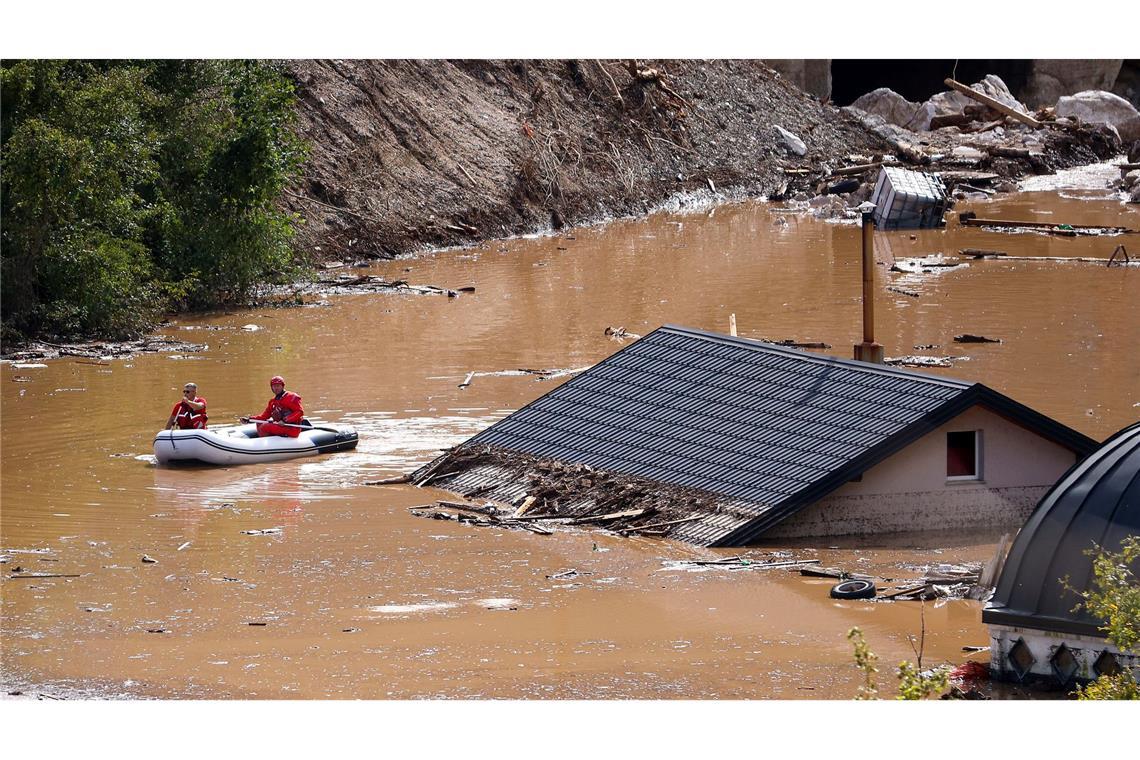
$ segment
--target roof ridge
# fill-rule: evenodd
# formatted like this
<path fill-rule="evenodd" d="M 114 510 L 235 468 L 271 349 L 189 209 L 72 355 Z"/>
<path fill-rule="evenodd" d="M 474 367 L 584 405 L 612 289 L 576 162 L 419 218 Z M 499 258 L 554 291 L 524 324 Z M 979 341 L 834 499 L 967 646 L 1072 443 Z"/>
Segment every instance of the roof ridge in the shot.
<path fill-rule="evenodd" d="M 885 365 L 880 365 L 832 356 L 821 356 L 785 346 L 769 343 L 755 339 L 733 336 L 671 324 L 664 324 L 649 333 L 646 337 L 660 331 L 689 335 L 785 355 L 790 358 L 799 359 L 828 364 L 837 364 L 870 374 L 881 374 L 922 381 L 932 384 L 961 389 L 968 389 L 977 383 L 957 379 L 936 377 Z"/>

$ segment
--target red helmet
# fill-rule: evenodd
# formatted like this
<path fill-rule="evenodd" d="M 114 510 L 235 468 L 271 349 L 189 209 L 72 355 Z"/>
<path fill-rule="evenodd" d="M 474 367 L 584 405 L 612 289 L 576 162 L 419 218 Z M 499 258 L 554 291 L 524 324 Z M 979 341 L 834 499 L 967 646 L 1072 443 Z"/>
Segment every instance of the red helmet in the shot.
<path fill-rule="evenodd" d="M 270 386 L 279 383 L 282 385 L 285 385 L 285 382 L 282 376 L 273 376 L 269 382 Z"/>

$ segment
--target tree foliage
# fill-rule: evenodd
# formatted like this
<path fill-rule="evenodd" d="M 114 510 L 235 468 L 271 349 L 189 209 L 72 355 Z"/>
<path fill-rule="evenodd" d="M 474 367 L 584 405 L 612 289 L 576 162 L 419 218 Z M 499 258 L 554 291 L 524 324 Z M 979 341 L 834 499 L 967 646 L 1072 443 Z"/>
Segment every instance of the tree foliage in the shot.
<path fill-rule="evenodd" d="M 921 669 L 921 655 L 919 655 L 919 666 L 907 661 L 902 661 L 895 672 L 899 682 L 897 700 L 923 700 L 945 691 L 949 686 L 949 673 L 945 667 L 938 667 L 926 672 Z M 855 664 L 863 672 L 864 682 L 860 686 L 855 698 L 859 700 L 874 700 L 879 698 L 876 677 L 878 669 L 875 665 L 878 658 L 870 649 L 860 628 L 856 627 L 848 630 L 847 637 L 853 643 Z"/>
<path fill-rule="evenodd" d="M 1135 654 L 1140 640 L 1140 588 L 1133 570 L 1140 555 L 1140 536 L 1128 536 L 1122 543 L 1122 550 L 1116 554 L 1097 546 L 1085 553 L 1093 557 L 1093 588 L 1080 590 L 1072 587 L 1067 577 L 1060 581 L 1066 589 L 1075 593 L 1081 598 L 1073 612 L 1083 608 L 1105 623 L 1099 628 L 1120 652 Z M 1126 667 L 1120 673 L 1102 675 L 1086 687 L 1077 687 L 1078 698 L 1084 700 L 1099 700 L 1140 699 L 1140 689 L 1131 670 Z"/>
<path fill-rule="evenodd" d="M 275 65 L 255 61 L 26 61 L 4 62 L 2 69 L 2 307 L 6 336 L 39 334 L 127 336 L 146 328 L 164 308 L 207 307 L 246 300 L 260 283 L 284 280 L 294 263 L 289 245 L 293 222 L 276 203 L 304 159 L 304 147 L 293 131 L 294 99 L 291 83 Z"/>

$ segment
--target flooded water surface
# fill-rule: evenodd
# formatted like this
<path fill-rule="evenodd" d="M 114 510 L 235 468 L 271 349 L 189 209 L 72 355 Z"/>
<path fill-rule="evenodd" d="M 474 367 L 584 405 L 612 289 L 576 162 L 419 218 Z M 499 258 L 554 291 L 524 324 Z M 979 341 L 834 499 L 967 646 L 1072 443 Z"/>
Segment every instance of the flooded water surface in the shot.
<path fill-rule="evenodd" d="M 448 494 L 404 485 L 371 487 L 363 482 L 409 471 L 562 383 L 517 370 L 572 370 L 592 365 L 622 347 L 603 332 L 612 325 L 640 335 L 668 323 L 727 333 L 731 313 L 742 337 L 827 342 L 829 354 L 847 357 L 862 335 L 859 230 L 853 223 L 824 222 L 767 204 L 749 203 L 648 218 L 376 264 L 370 274 L 451 288 L 476 287 L 458 297 L 386 293 L 328 296 L 302 308 L 261 310 L 178 320 L 163 333 L 210 346 L 201 353 L 147 355 L 102 363 L 65 359 L 2 368 L 3 686 L 59 694 L 154 698 L 844 698 L 853 696 L 860 682 L 845 633 L 859 625 L 884 663 L 913 658 L 910 639 L 926 627 L 925 664 L 988 659 L 961 649 L 989 644 L 978 602 L 900 603 L 831 600 L 830 581 L 783 570 L 681 569 L 674 561 L 743 555 L 759 560 L 801 558 L 888 578 L 915 577 L 931 566 L 990 559 L 999 535 L 836 540 L 720 551 L 572 528 L 547 536 L 417 518 L 408 509 Z M 973 248 L 1003 250 L 1008 257 L 908 272 L 879 271 L 876 336 L 890 355 L 950 356 L 954 366 L 929 372 L 986 384 L 1098 440 L 1140 417 L 1140 268 L 1071 261 L 1082 256 L 1107 260 L 1120 242 L 1140 253 L 1136 235 L 1062 237 L 961 227 L 953 220 L 945 230 L 875 233 L 878 256 L 888 263 Z M 351 423 L 361 435 L 356 451 L 307 460 L 216 469 L 155 467 L 151 443 L 186 381 L 196 381 L 216 426 L 264 408 L 273 374 L 283 374 L 314 421 Z M 1047 189 L 963 205 L 981 217 L 1140 227 L 1140 213 L 1107 194 Z M 1001 343 L 957 344 L 962 332 L 999 339 Z"/>

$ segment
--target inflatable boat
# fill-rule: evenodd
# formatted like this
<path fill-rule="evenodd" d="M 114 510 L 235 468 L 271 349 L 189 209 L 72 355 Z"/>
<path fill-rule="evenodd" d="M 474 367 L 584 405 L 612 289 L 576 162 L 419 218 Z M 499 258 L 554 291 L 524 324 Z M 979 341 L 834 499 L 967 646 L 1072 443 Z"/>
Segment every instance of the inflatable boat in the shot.
<path fill-rule="evenodd" d="M 280 436 L 258 437 L 256 424 L 204 429 L 178 429 L 161 431 L 155 436 L 153 448 L 158 463 L 201 463 L 215 465 L 231 465 L 264 462 L 271 462 L 355 449 L 359 437 L 352 427 L 336 425 L 313 426 L 305 420 L 298 438 Z"/>

